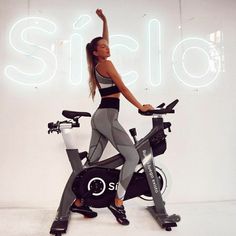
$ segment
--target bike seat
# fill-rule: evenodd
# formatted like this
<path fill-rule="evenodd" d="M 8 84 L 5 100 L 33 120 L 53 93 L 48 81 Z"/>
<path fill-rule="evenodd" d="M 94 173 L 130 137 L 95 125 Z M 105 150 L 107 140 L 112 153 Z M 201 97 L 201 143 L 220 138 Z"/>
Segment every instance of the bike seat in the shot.
<path fill-rule="evenodd" d="M 87 112 L 79 112 L 73 111 L 63 110 L 62 115 L 67 118 L 72 119 L 79 118 L 83 116 L 86 117 L 91 117 L 91 114 Z"/>

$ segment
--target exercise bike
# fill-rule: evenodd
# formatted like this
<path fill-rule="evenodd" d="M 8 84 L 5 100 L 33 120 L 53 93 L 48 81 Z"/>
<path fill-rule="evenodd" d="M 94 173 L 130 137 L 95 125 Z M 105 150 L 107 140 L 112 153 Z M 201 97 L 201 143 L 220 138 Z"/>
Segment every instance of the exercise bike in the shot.
<path fill-rule="evenodd" d="M 61 234 L 66 233 L 70 216 L 70 208 L 76 198 L 83 199 L 86 205 L 96 208 L 108 207 L 114 199 L 120 171 L 118 167 L 124 163 L 124 157 L 120 154 L 115 155 L 105 160 L 91 164 L 87 158 L 88 154 L 86 151 L 80 153 L 74 145 L 72 141 L 71 129 L 80 127 L 79 119 L 82 117 L 91 117 L 90 113 L 70 111 L 64 110 L 61 114 L 69 120 L 48 123 L 48 134 L 55 132 L 62 134 L 66 148 L 67 155 L 72 167 L 72 173 L 68 180 L 61 198 L 60 204 L 58 208 L 56 217 L 50 229 L 50 234 L 57 236 L 61 236 Z M 165 208 L 165 203 L 162 198 L 162 194 L 165 190 L 167 185 L 166 177 L 163 171 L 154 165 L 154 157 L 164 153 L 166 149 L 166 139 L 165 128 L 170 132 L 171 123 L 163 121 L 162 115 L 176 112 L 173 109 L 179 100 L 175 100 L 167 106 L 163 103 L 157 107 L 157 109 L 144 112 L 139 111 L 140 114 L 146 116 L 152 116 L 152 123 L 153 127 L 149 133 L 141 139 L 137 141 L 135 128 L 129 130 L 134 140 L 135 146 L 139 154 L 140 159 L 126 192 L 124 201 L 136 197 L 140 197 L 146 200 L 152 199 L 154 205 L 147 208 L 159 225 L 167 231 L 171 231 L 173 226 L 175 228 L 180 220 L 180 216 L 175 214 L 168 215 Z"/>

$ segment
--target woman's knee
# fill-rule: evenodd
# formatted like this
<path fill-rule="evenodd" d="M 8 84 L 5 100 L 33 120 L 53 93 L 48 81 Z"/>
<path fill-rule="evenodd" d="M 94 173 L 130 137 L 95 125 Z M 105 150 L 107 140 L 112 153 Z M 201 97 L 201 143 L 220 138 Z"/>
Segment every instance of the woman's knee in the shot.
<path fill-rule="evenodd" d="M 130 149 L 130 150 L 125 156 L 124 154 L 125 161 L 128 163 L 130 163 L 130 165 L 136 165 L 139 161 L 140 157 L 139 159 L 139 155 L 137 151 L 134 146 Z"/>

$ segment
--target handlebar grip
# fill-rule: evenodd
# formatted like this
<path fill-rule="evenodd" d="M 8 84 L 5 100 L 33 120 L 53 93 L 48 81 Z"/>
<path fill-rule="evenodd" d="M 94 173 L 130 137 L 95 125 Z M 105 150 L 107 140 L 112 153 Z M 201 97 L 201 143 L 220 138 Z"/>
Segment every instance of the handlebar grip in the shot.
<path fill-rule="evenodd" d="M 157 108 L 163 108 L 165 105 L 165 103 L 161 103 L 158 107 L 157 105 Z"/>
<path fill-rule="evenodd" d="M 149 116 L 153 115 L 154 113 L 152 112 L 156 110 L 149 110 L 145 112 L 144 112 L 139 109 L 138 108 L 138 113 L 142 115 Z"/>
<path fill-rule="evenodd" d="M 175 100 L 166 107 L 166 109 L 170 110 L 174 110 L 173 109 L 179 101 L 177 98 L 176 100 Z"/>
<path fill-rule="evenodd" d="M 173 109 L 179 101 L 178 99 L 175 100 L 164 108 L 165 103 L 160 104 L 157 108 L 159 109 L 153 110 L 149 110 L 145 112 L 144 112 L 139 109 L 138 112 L 139 113 L 142 115 L 146 116 L 150 116 L 155 114 L 158 115 L 158 114 L 160 115 L 164 114 L 175 113 L 175 110 Z"/>
<path fill-rule="evenodd" d="M 157 115 L 161 115 L 171 113 L 175 113 L 175 111 L 173 110 L 169 110 L 165 108 L 163 109 L 153 110 L 149 110 L 145 112 L 142 112 L 140 109 L 139 112 L 140 114 L 146 116 L 151 116 L 155 114 Z"/>

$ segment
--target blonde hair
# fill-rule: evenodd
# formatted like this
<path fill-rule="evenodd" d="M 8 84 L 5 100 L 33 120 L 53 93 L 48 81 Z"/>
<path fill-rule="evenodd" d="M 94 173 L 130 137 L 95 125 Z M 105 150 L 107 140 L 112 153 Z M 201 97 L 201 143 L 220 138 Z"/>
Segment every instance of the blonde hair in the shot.
<path fill-rule="evenodd" d="M 88 64 L 89 80 L 89 82 L 88 80 L 90 92 L 89 96 L 92 96 L 93 101 L 96 93 L 96 89 L 97 85 L 95 77 L 94 72 L 95 67 L 98 62 L 97 57 L 92 52 L 97 50 L 97 45 L 99 40 L 104 39 L 101 37 L 95 37 L 91 42 L 86 45 L 87 63 Z"/>

